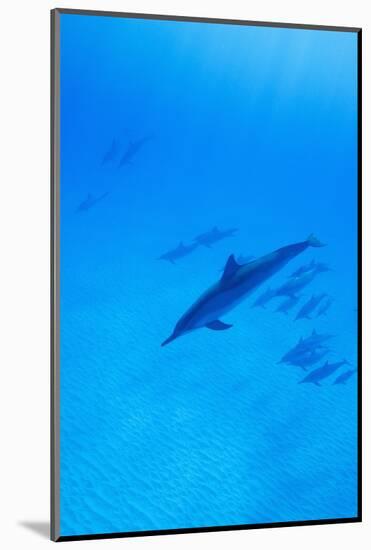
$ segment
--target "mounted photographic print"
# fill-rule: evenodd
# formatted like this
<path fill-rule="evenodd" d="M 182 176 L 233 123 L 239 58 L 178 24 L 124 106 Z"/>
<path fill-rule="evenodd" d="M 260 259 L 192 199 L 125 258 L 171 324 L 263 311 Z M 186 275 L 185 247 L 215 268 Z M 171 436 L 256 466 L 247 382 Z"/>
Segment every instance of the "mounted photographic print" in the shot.
<path fill-rule="evenodd" d="M 360 29 L 57 9 L 52 12 L 52 540 L 65 540 L 361 521 L 360 410 L 360 333 L 361 33 Z"/>

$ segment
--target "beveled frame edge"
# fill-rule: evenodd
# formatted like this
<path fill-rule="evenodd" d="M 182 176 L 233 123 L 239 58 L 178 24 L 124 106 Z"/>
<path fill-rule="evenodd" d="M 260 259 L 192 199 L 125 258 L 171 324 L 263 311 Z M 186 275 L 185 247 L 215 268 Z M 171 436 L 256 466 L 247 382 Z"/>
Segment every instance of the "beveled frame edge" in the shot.
<path fill-rule="evenodd" d="M 148 14 L 60 8 L 56 8 L 51 11 L 51 524 L 50 535 L 52 540 L 57 542 L 147 536 L 228 531 L 284 527 L 352 523 L 362 522 L 362 28 L 304 24 L 265 22 L 243 20 Z M 358 397 L 358 443 L 357 456 L 358 462 L 357 515 L 349 518 L 329 518 L 325 519 L 266 523 L 155 530 L 90 534 L 65 536 L 60 536 L 60 329 L 59 317 L 60 313 L 60 218 L 59 214 L 60 200 L 60 18 L 60 14 L 84 15 L 170 21 L 181 21 L 249 26 L 269 27 L 357 33 L 357 139 L 358 143 L 357 168 L 357 195 L 358 283 L 357 295 L 358 299 Z"/>
<path fill-rule="evenodd" d="M 312 24 L 304 24 L 280 22 L 257 21 L 236 19 L 213 18 L 194 16 L 173 15 L 165 14 L 155 14 L 128 12 L 105 11 L 69 8 L 55 8 L 55 11 L 62 14 L 100 16 L 105 17 L 115 17 L 131 19 L 139 19 L 186 22 L 209 23 L 246 26 L 271 27 L 314 30 L 348 32 L 357 32 L 362 29 L 358 27 L 335 26 Z"/>
<path fill-rule="evenodd" d="M 50 191 L 51 201 L 51 291 L 51 430 L 50 434 L 51 440 L 51 475 L 50 538 L 55 541 L 59 540 L 60 532 L 60 329 L 59 317 L 60 313 L 60 220 L 59 216 L 60 194 L 60 23 L 58 10 L 51 10 L 51 101 L 50 105 L 51 113 L 50 141 L 51 153 L 51 187 Z"/>

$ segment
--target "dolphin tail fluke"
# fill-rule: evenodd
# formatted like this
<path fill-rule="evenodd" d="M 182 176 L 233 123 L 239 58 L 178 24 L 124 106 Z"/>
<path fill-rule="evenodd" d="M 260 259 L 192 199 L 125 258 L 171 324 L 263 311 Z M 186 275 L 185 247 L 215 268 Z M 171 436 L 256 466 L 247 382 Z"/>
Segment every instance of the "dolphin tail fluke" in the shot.
<path fill-rule="evenodd" d="M 320 241 L 316 238 L 314 234 L 310 234 L 307 239 L 309 246 L 314 247 L 322 247 L 326 245 Z"/>

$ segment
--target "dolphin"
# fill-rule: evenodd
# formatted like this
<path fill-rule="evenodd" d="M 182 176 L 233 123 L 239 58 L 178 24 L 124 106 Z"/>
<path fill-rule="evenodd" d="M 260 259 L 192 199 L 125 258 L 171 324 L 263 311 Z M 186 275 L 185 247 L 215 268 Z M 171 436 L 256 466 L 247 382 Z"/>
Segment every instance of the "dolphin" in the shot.
<path fill-rule="evenodd" d="M 281 312 L 286 314 L 297 304 L 301 297 L 301 295 L 298 295 L 294 296 L 289 296 L 284 300 L 282 302 L 279 306 L 275 311 L 277 312 Z"/>
<path fill-rule="evenodd" d="M 281 364 L 285 363 L 289 364 L 293 364 L 291 363 L 299 358 L 300 359 L 305 355 L 311 353 L 315 351 L 319 348 L 325 346 L 320 346 L 312 345 L 305 348 L 300 348 L 299 344 L 284 354 L 282 358 L 276 363 Z"/>
<path fill-rule="evenodd" d="M 297 344 L 284 355 L 278 363 L 290 363 L 294 359 L 304 354 L 304 352 L 311 352 L 315 351 L 319 348 L 325 348 L 324 343 L 334 336 L 330 334 L 323 334 L 317 333 L 314 328 L 311 335 L 306 338 L 301 337 Z"/>
<path fill-rule="evenodd" d="M 352 370 L 348 370 L 342 373 L 337 377 L 333 383 L 333 385 L 341 384 L 345 384 L 348 380 L 350 378 L 351 378 L 356 371 L 356 369 L 350 369 Z"/>
<path fill-rule="evenodd" d="M 317 313 L 316 317 L 319 317 L 323 315 L 326 315 L 333 302 L 334 301 L 332 297 L 328 297 L 327 300 L 320 305 L 317 311 Z"/>
<path fill-rule="evenodd" d="M 306 240 L 280 248 L 243 266 L 238 265 L 233 254 L 229 256 L 221 279 L 208 289 L 184 314 L 177 323 L 172 333 L 161 345 L 164 346 L 182 335 L 202 327 L 206 327 L 212 330 L 226 330 L 232 326 L 221 321 L 220 319 L 239 304 L 248 295 L 285 266 L 290 261 L 309 247 L 319 247 L 323 245 L 314 235 L 310 235 Z"/>
<path fill-rule="evenodd" d="M 303 265 L 290 274 L 290 278 L 295 278 L 300 276 L 314 269 L 314 268 L 316 264 L 314 259 L 313 258 L 311 262 L 304 265 Z"/>
<path fill-rule="evenodd" d="M 181 258 L 190 254 L 194 249 L 198 247 L 198 243 L 188 245 L 184 245 L 182 241 L 181 241 L 177 247 L 165 253 L 158 258 L 159 259 L 168 261 L 173 264 L 175 264 L 175 260 L 177 260 Z"/>
<path fill-rule="evenodd" d="M 314 370 L 310 373 L 303 379 L 298 383 L 313 383 L 319 386 L 320 385 L 320 381 L 328 377 L 340 367 L 345 364 L 349 365 L 349 362 L 346 360 L 344 360 L 339 362 L 331 364 L 327 361 L 323 366 L 318 368 Z"/>
<path fill-rule="evenodd" d="M 333 335 L 325 333 L 321 334 L 317 333 L 315 329 L 313 329 L 312 333 L 306 338 L 301 338 L 298 343 L 297 346 L 298 349 L 307 349 L 313 346 L 320 347 L 322 347 L 324 343 L 328 341 L 329 339 L 333 338 Z"/>
<path fill-rule="evenodd" d="M 330 271 L 332 271 L 332 269 L 326 264 L 322 262 L 316 262 L 314 266 L 315 271 L 318 273 L 322 273 Z"/>
<path fill-rule="evenodd" d="M 327 348 L 323 347 L 324 348 L 320 348 L 312 350 L 304 350 L 300 353 L 299 353 L 289 361 L 287 361 L 289 364 L 303 368 L 305 370 L 319 361 L 327 354 L 331 351 Z"/>
<path fill-rule="evenodd" d="M 212 230 L 199 235 L 194 239 L 194 241 L 211 249 L 211 245 L 217 242 L 226 238 L 234 236 L 238 230 L 237 228 L 233 228 L 225 230 L 219 230 L 216 225 Z"/>
<path fill-rule="evenodd" d="M 296 296 L 298 291 L 302 290 L 306 286 L 313 281 L 317 274 L 317 273 L 314 269 L 301 275 L 297 277 L 290 278 L 290 279 L 279 287 L 275 292 L 275 296 Z"/>
<path fill-rule="evenodd" d="M 323 293 L 318 295 L 313 295 L 302 307 L 298 312 L 295 318 L 295 320 L 301 319 L 302 318 L 311 319 L 310 315 L 316 308 L 320 303 L 326 296 L 327 295 Z"/>
<path fill-rule="evenodd" d="M 255 301 L 252 306 L 253 307 L 260 307 L 265 308 L 266 304 L 275 296 L 275 291 L 268 287 Z"/>
<path fill-rule="evenodd" d="M 102 163 L 101 164 L 103 165 L 112 161 L 114 161 L 118 153 L 118 143 L 116 139 L 113 139 L 113 140 L 110 147 L 105 154 L 102 159 Z"/>
<path fill-rule="evenodd" d="M 130 164 L 132 160 L 143 146 L 146 143 L 152 139 L 152 136 L 147 136 L 135 141 L 130 141 L 128 146 L 126 150 L 121 158 L 119 165 L 119 168 L 125 165 L 126 165 Z"/>
<path fill-rule="evenodd" d="M 80 203 L 77 209 L 77 212 L 82 212 L 90 210 L 90 209 L 109 195 L 109 192 L 106 192 L 101 195 L 97 197 L 94 197 L 90 192 L 88 195 L 86 199 Z"/>

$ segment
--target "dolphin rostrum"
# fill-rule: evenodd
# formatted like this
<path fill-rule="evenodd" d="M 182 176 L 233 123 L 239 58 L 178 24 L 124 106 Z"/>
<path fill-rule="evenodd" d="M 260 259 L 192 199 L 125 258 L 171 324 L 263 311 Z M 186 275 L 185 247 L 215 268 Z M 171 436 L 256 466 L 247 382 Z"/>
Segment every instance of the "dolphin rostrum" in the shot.
<path fill-rule="evenodd" d="M 247 296 L 286 265 L 291 260 L 309 247 L 319 247 L 323 245 L 314 235 L 310 235 L 305 241 L 289 245 L 276 250 L 241 267 L 236 261 L 233 254 L 229 256 L 221 279 L 208 289 L 184 314 L 177 323 L 172 333 L 161 345 L 164 346 L 184 334 L 203 327 L 213 330 L 226 330 L 232 326 L 221 321 L 219 317 L 222 317 L 235 307 Z"/>

